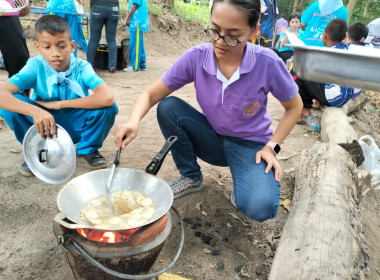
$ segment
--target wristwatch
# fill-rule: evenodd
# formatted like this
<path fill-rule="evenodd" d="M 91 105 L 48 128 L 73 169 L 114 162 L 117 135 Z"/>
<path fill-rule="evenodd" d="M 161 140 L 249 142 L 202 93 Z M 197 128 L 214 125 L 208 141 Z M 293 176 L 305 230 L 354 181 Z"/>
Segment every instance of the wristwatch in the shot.
<path fill-rule="evenodd" d="M 268 141 L 266 145 L 270 146 L 276 155 L 277 154 L 280 152 L 281 148 L 278 144 L 270 141 Z"/>

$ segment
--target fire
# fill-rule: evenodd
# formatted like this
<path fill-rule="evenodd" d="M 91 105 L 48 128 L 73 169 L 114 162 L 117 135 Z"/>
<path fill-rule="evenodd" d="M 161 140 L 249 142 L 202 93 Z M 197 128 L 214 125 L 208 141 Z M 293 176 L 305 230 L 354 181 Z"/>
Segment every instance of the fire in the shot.
<path fill-rule="evenodd" d="M 78 228 L 77 230 L 79 234 L 88 239 L 99 242 L 108 243 L 116 243 L 125 241 L 135 232 L 141 228 L 139 226 L 138 228 L 128 229 L 129 230 L 115 231 L 106 231 L 94 229 L 82 228 Z"/>

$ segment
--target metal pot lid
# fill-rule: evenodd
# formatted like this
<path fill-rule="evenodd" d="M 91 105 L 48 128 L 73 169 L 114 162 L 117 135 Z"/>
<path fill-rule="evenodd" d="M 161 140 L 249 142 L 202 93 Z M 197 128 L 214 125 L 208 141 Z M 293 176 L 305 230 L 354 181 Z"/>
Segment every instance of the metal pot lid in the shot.
<path fill-rule="evenodd" d="M 50 139 L 43 139 L 36 129 L 37 128 L 33 125 L 26 133 L 23 140 L 23 152 L 24 158 L 29 168 L 33 173 L 37 177 L 44 182 L 52 184 L 61 184 L 69 180 L 72 176 L 75 170 L 76 164 L 76 157 L 74 145 L 70 136 L 60 125 L 56 124 L 57 128 L 57 137 Z"/>

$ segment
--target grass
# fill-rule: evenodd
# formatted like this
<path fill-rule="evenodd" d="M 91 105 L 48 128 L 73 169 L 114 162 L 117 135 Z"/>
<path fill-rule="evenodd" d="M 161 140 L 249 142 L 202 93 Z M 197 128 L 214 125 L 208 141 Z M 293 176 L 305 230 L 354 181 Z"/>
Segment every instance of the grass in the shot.
<path fill-rule="evenodd" d="M 181 18 L 191 23 L 196 23 L 194 22 L 200 23 L 206 26 L 209 24 L 210 12 L 210 7 L 206 6 L 199 5 L 195 3 L 185 3 L 181 0 L 175 0 L 174 6 L 172 12 L 176 14 Z M 155 15 L 159 15 L 163 12 L 164 8 L 162 5 L 157 4 L 157 1 L 153 0 L 148 2 L 148 11 Z M 125 15 L 128 9 L 128 3 L 123 1 L 119 2 L 120 7 L 121 15 Z"/>
<path fill-rule="evenodd" d="M 197 5 L 196 3 L 185 3 L 181 0 L 175 0 L 173 12 L 177 14 L 180 18 L 184 18 L 187 22 L 193 23 L 197 22 L 203 24 L 204 26 L 208 26 L 209 22 L 210 14 L 210 7 L 206 6 Z"/>

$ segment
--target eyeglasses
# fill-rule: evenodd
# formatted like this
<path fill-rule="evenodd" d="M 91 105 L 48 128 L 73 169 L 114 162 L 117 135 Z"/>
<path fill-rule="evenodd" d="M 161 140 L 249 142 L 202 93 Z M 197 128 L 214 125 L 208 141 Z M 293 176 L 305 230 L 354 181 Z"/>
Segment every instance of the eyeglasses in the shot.
<path fill-rule="evenodd" d="M 244 40 L 251 32 L 254 28 L 255 27 L 252 27 L 249 32 L 250 33 L 246 34 L 240 41 L 236 36 L 232 35 L 228 35 L 222 36 L 217 30 L 210 28 L 204 30 L 209 38 L 216 41 L 220 39 L 221 38 L 224 40 L 227 45 L 232 46 L 236 46 Z"/>

